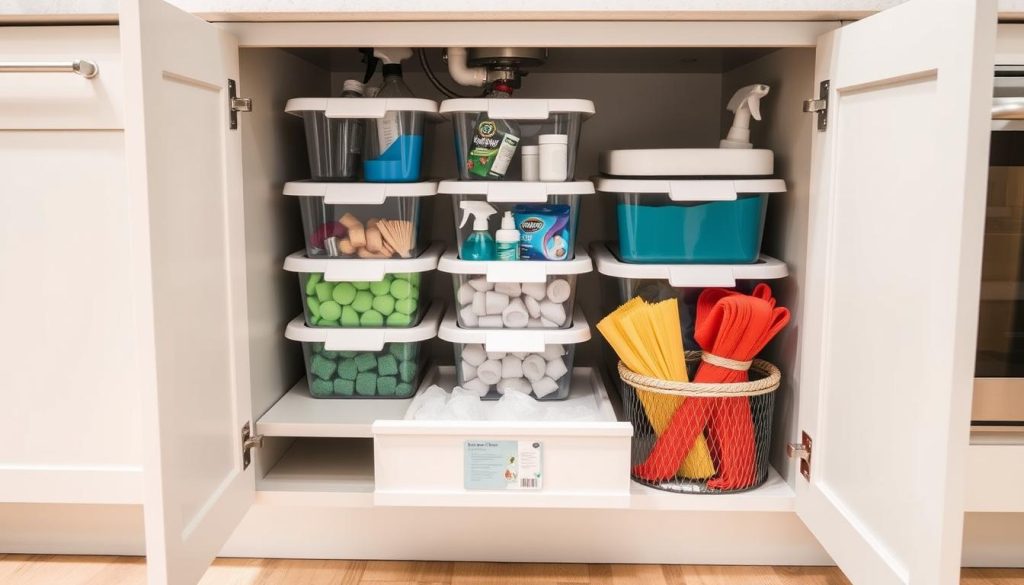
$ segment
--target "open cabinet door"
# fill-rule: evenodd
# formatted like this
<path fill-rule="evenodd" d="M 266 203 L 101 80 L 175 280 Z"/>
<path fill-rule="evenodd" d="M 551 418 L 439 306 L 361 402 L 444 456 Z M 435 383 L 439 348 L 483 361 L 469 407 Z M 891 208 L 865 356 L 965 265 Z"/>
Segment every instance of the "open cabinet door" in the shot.
<path fill-rule="evenodd" d="M 255 490 L 253 469 L 242 464 L 242 428 L 249 420 L 250 402 L 244 242 L 239 130 L 230 128 L 229 79 L 238 80 L 238 51 L 235 39 L 207 23 L 157 0 L 124 0 L 119 18 L 126 83 L 125 135 L 133 213 L 136 310 L 144 359 L 139 363 L 145 432 L 145 516 L 149 585 L 194 585 L 251 505 Z"/>
<path fill-rule="evenodd" d="M 797 512 L 854 585 L 952 585 L 958 582 L 961 553 L 963 499 L 979 289 L 996 16 L 994 0 L 914 0 L 822 36 L 818 47 L 815 90 L 829 80 L 826 130 L 815 129 L 805 312 L 802 328 L 800 423 L 811 442 L 809 462 L 801 462 L 810 480 L 797 476 Z"/>

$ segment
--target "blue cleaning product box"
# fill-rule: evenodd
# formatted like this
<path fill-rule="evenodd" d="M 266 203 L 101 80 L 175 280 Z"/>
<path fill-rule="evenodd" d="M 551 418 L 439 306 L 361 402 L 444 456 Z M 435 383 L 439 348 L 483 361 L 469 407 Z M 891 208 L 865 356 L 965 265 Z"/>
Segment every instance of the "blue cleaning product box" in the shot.
<path fill-rule="evenodd" d="M 561 204 L 550 205 L 538 204 L 519 204 L 514 207 L 513 211 L 516 227 L 520 234 L 520 260 L 566 260 L 570 257 L 569 242 L 571 241 L 569 232 L 570 206 Z"/>

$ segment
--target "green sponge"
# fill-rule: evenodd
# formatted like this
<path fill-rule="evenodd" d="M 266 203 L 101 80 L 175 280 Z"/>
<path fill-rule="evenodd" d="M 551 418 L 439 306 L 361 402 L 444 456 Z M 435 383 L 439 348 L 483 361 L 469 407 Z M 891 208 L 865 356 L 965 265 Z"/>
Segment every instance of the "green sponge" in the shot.
<path fill-rule="evenodd" d="M 357 312 L 362 313 L 371 309 L 373 300 L 373 295 L 368 291 L 358 291 L 350 306 Z"/>
<path fill-rule="evenodd" d="M 387 348 L 390 353 L 399 359 L 409 359 L 405 356 L 409 351 L 410 344 L 406 343 L 391 343 L 389 347 Z"/>
<path fill-rule="evenodd" d="M 399 374 L 403 382 L 410 383 L 414 380 L 418 371 L 418 364 L 414 361 L 402 361 L 399 366 Z"/>
<path fill-rule="evenodd" d="M 329 321 L 336 321 L 341 317 L 342 311 L 342 306 L 332 300 L 321 302 L 319 309 L 321 319 Z"/>
<path fill-rule="evenodd" d="M 356 290 L 360 291 L 369 290 L 370 286 L 370 282 L 360 281 L 355 281 L 351 283 Z"/>
<path fill-rule="evenodd" d="M 381 354 L 377 359 L 377 370 L 379 375 L 386 376 L 392 376 L 398 373 L 398 362 L 394 356 L 387 354 Z"/>
<path fill-rule="evenodd" d="M 314 378 L 310 384 L 309 389 L 312 396 L 320 398 L 332 395 L 333 391 L 333 386 L 331 381 Z"/>
<path fill-rule="evenodd" d="M 371 293 L 377 296 L 388 294 L 393 278 L 389 275 L 386 275 L 385 278 L 379 281 L 370 283 L 369 288 Z"/>
<path fill-rule="evenodd" d="M 343 358 L 354 358 L 357 354 L 357 352 L 353 351 L 339 351 L 338 354 Z"/>
<path fill-rule="evenodd" d="M 339 379 L 335 379 L 333 383 L 333 392 L 335 395 L 350 396 L 354 394 L 355 384 L 353 380 Z"/>
<path fill-rule="evenodd" d="M 400 397 L 407 397 L 412 395 L 413 391 L 411 384 L 405 383 L 404 382 L 396 384 L 396 395 Z"/>
<path fill-rule="evenodd" d="M 381 327 L 384 323 L 384 317 L 377 311 L 372 309 L 363 313 L 360 318 L 360 326 L 365 327 Z"/>
<path fill-rule="evenodd" d="M 320 355 L 314 355 L 311 360 L 310 365 L 310 370 L 318 377 L 324 379 L 330 379 L 334 374 L 338 366 L 332 361 Z"/>
<path fill-rule="evenodd" d="M 373 396 L 377 387 L 377 374 L 370 372 L 359 373 L 355 382 L 355 392 L 362 396 Z"/>
<path fill-rule="evenodd" d="M 311 296 L 315 294 L 315 287 L 322 279 L 323 274 L 319 273 L 310 273 L 307 278 L 305 287 L 305 291 L 307 296 Z"/>
<path fill-rule="evenodd" d="M 384 295 L 386 296 L 379 296 L 374 298 L 372 305 L 373 309 L 384 316 L 388 316 L 394 312 L 396 304 L 394 299 L 390 296 Z"/>
<path fill-rule="evenodd" d="M 407 327 L 411 325 L 411 316 L 399 312 L 395 312 L 387 317 L 386 324 L 389 327 Z"/>
<path fill-rule="evenodd" d="M 395 376 L 379 376 L 376 381 L 376 385 L 377 393 L 382 396 L 393 396 L 396 394 L 397 380 Z"/>
<path fill-rule="evenodd" d="M 325 301 L 331 300 L 334 287 L 334 283 L 320 282 L 315 287 L 316 295 L 321 304 Z"/>
<path fill-rule="evenodd" d="M 357 376 L 358 370 L 356 363 L 353 359 L 344 359 L 338 363 L 337 372 L 339 378 L 347 380 L 355 380 Z"/>
<path fill-rule="evenodd" d="M 351 283 L 345 282 L 340 282 L 335 287 L 333 291 L 333 300 L 341 305 L 348 305 L 354 300 L 357 291 Z"/>
<path fill-rule="evenodd" d="M 346 306 L 342 308 L 340 322 L 343 327 L 359 327 L 359 314 L 350 306 Z"/>
<path fill-rule="evenodd" d="M 322 350 L 319 352 L 322 357 L 332 360 L 337 359 L 338 355 L 337 351 L 326 350 Z"/>
<path fill-rule="evenodd" d="M 310 311 L 312 317 L 316 318 L 320 318 L 320 304 L 316 297 L 312 296 L 307 297 L 307 305 Z"/>
<path fill-rule="evenodd" d="M 396 299 L 404 299 L 409 297 L 413 288 L 409 281 L 405 280 L 394 280 L 391 284 L 388 292 Z"/>
<path fill-rule="evenodd" d="M 359 372 L 364 372 L 376 368 L 377 361 L 374 353 L 361 353 L 353 358 Z"/>
<path fill-rule="evenodd" d="M 405 315 L 412 315 L 418 307 L 418 303 L 415 297 L 409 297 L 397 301 L 394 307 L 396 311 Z"/>

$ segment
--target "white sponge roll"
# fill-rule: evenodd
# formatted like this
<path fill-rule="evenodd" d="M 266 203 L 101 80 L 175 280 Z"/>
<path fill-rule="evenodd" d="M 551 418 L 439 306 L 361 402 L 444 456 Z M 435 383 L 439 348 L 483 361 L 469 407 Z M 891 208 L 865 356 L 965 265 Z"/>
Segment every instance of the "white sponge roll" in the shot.
<path fill-rule="evenodd" d="M 546 296 L 546 283 L 522 283 L 522 294 L 530 297 L 538 301 L 544 300 Z"/>
<path fill-rule="evenodd" d="M 564 303 L 571 297 L 572 288 L 567 280 L 563 279 L 556 279 L 549 283 L 546 290 L 548 300 L 557 303 Z"/>
<path fill-rule="evenodd" d="M 532 386 L 530 382 L 523 378 L 503 378 L 497 385 L 497 389 L 498 393 L 503 395 L 508 392 L 519 392 L 525 394 L 529 394 L 532 390 Z"/>
<path fill-rule="evenodd" d="M 502 318 L 504 325 L 508 328 L 525 328 L 529 320 L 529 315 L 523 302 L 518 298 L 513 298 L 508 305 L 502 312 Z"/>
<path fill-rule="evenodd" d="M 480 277 L 468 281 L 468 284 L 477 291 L 482 292 L 493 290 L 495 284 L 488 282 L 486 278 Z"/>
<path fill-rule="evenodd" d="M 541 315 L 541 309 L 539 301 L 529 296 L 524 295 L 522 299 L 531 319 L 539 319 Z"/>
<path fill-rule="evenodd" d="M 479 317 L 474 311 L 471 304 L 461 308 L 459 312 L 459 317 L 462 323 L 467 327 L 477 327 Z"/>
<path fill-rule="evenodd" d="M 549 301 L 545 301 L 540 303 L 542 319 L 546 319 L 551 322 L 555 323 L 556 326 L 561 326 L 565 324 L 566 320 L 566 314 L 564 306 L 560 303 L 556 303 Z"/>
<path fill-rule="evenodd" d="M 485 315 L 478 318 L 478 327 L 488 329 L 499 329 L 503 328 L 503 323 L 501 315 Z"/>
<path fill-rule="evenodd" d="M 521 378 L 523 374 L 522 360 L 514 356 L 506 356 L 501 361 L 502 366 L 501 371 L 501 378 Z"/>
<path fill-rule="evenodd" d="M 551 360 L 547 361 L 546 372 L 546 376 L 558 381 L 560 379 L 567 374 L 568 370 L 567 366 L 562 358 L 556 358 Z"/>
<path fill-rule="evenodd" d="M 559 384 L 551 378 L 545 376 L 539 380 L 531 382 L 534 395 L 538 398 L 543 398 L 555 392 L 559 389 Z"/>
<path fill-rule="evenodd" d="M 509 295 L 491 291 L 485 293 L 485 307 L 487 315 L 501 315 L 505 308 L 509 306 L 510 300 Z"/>
<path fill-rule="evenodd" d="M 464 360 L 463 360 L 461 364 L 461 372 L 463 381 L 468 381 L 477 378 L 477 367 Z"/>
<path fill-rule="evenodd" d="M 463 389 L 475 392 L 482 398 L 490 392 L 491 387 L 478 379 L 472 379 L 474 380 L 465 381 L 462 385 Z"/>
<path fill-rule="evenodd" d="M 468 344 L 463 347 L 461 356 L 462 360 L 474 366 L 478 366 L 485 362 L 487 358 L 486 353 L 482 345 L 478 344 Z"/>
<path fill-rule="evenodd" d="M 472 303 L 475 291 L 475 289 L 471 286 L 469 282 L 465 282 L 458 288 L 456 296 L 460 306 L 464 306 Z"/>
<path fill-rule="evenodd" d="M 550 360 L 559 358 L 567 353 L 563 345 L 559 344 L 547 344 L 542 354 L 546 360 Z"/>
<path fill-rule="evenodd" d="M 478 366 L 477 371 L 477 379 L 486 384 L 493 385 L 497 383 L 502 377 L 502 363 L 497 360 L 487 360 Z"/>
<path fill-rule="evenodd" d="M 475 292 L 471 304 L 472 312 L 479 317 L 486 315 L 486 292 Z"/>
<path fill-rule="evenodd" d="M 547 363 L 541 355 L 535 354 L 529 356 L 522 361 L 522 365 L 523 375 L 532 382 L 536 382 L 545 377 L 546 373 Z"/>
<path fill-rule="evenodd" d="M 494 287 L 494 291 L 513 297 L 518 297 L 521 293 L 521 287 L 520 283 L 513 282 L 509 283 L 504 282 L 502 283 L 495 283 Z"/>

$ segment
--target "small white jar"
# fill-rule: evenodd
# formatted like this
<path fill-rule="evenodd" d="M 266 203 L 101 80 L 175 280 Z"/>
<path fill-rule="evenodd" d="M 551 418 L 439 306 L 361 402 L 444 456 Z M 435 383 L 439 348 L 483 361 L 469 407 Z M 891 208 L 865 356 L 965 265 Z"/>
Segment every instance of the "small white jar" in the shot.
<path fill-rule="evenodd" d="M 539 180 L 545 182 L 559 182 L 567 180 L 568 152 L 568 136 L 563 134 L 538 135 L 539 155 Z"/>
<path fill-rule="evenodd" d="M 522 171 L 522 181 L 535 182 L 540 180 L 539 175 L 539 146 L 535 145 L 525 145 L 520 147 Z"/>

